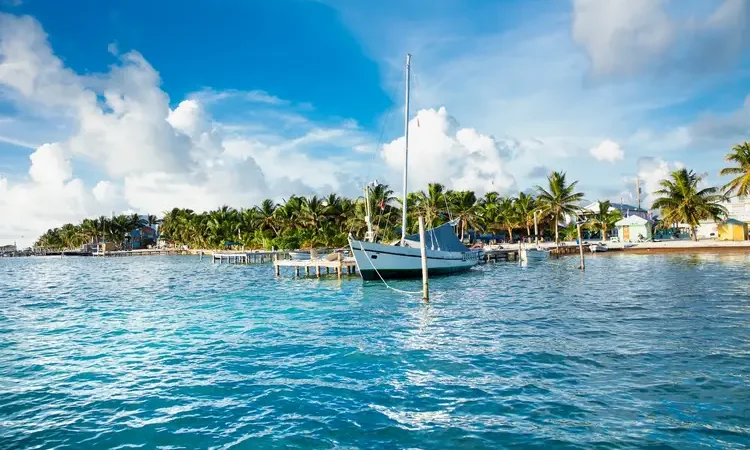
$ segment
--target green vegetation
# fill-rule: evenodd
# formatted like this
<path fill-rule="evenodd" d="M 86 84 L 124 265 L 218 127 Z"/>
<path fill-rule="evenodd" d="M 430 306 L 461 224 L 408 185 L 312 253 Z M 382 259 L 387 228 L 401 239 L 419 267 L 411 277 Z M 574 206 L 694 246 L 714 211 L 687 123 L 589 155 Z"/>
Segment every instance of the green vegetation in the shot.
<path fill-rule="evenodd" d="M 132 215 L 121 215 L 109 218 L 103 216 L 93 219 L 84 219 L 79 225 L 66 224 L 61 227 L 49 230 L 39 238 L 35 246 L 53 249 L 68 249 L 77 248 L 86 243 L 105 241 L 121 243 L 123 247 L 127 245 L 127 236 L 131 230 L 148 224 L 151 219 L 144 221 L 136 214 Z M 154 224 L 158 223 L 155 217 L 151 216 Z"/>
<path fill-rule="evenodd" d="M 610 201 L 598 201 L 598 209 L 589 220 L 588 227 L 590 230 L 601 233 L 602 241 L 606 241 L 607 237 L 607 232 L 614 229 L 616 223 L 623 218 L 620 210 L 612 209 Z"/>
<path fill-rule="evenodd" d="M 737 167 L 728 167 L 721 170 L 719 175 L 726 176 L 736 176 L 722 188 L 728 195 L 733 194 L 739 196 L 750 196 L 750 142 L 744 142 L 733 147 L 731 152 L 725 155 L 725 161 L 737 164 Z"/>
<path fill-rule="evenodd" d="M 176 245 L 187 245 L 193 248 L 221 248 L 235 245 L 247 248 L 286 249 L 346 246 L 348 233 L 362 238 L 366 230 L 364 196 L 354 200 L 332 194 L 326 197 L 304 197 L 292 196 L 279 205 L 269 199 L 250 209 L 236 209 L 226 206 L 208 212 L 198 213 L 188 209 L 175 208 L 165 213 L 161 221 L 152 215 L 144 221 L 135 216 L 119 216 L 112 218 L 87 219 L 77 225 L 69 224 L 48 231 L 38 240 L 37 245 L 49 248 L 74 248 L 88 242 L 96 242 L 102 239 L 118 244 L 122 248 L 127 248 L 126 238 L 128 231 L 140 226 L 160 223 L 160 235 Z M 424 215 L 429 226 L 436 226 L 449 220 L 456 219 L 458 236 L 467 236 L 470 229 L 493 233 L 505 232 L 509 238 L 530 238 L 536 202 L 533 196 L 526 194 L 506 198 L 492 192 L 478 200 L 474 192 L 447 190 L 443 185 L 434 183 L 425 191 L 410 193 L 407 233 L 417 233 L 417 216 Z M 380 240 L 389 241 L 400 238 L 401 216 L 400 203 L 388 185 L 381 184 L 368 187 L 373 226 Z M 540 226 L 549 226 L 550 222 L 540 217 Z"/>
<path fill-rule="evenodd" d="M 563 221 L 564 215 L 576 215 L 580 210 L 578 204 L 583 198 L 583 193 L 575 192 L 575 188 L 578 182 L 567 183 L 565 172 L 552 172 L 547 178 L 549 187 L 545 188 L 538 186 L 536 188 L 539 192 L 537 199 L 540 211 L 543 217 L 547 217 L 559 224 Z M 557 225 L 555 228 L 555 243 L 559 246 L 559 231 Z"/>
<path fill-rule="evenodd" d="M 671 173 L 670 178 L 659 182 L 662 188 L 653 194 L 661 196 L 655 200 L 652 207 L 661 210 L 663 223 L 672 224 L 684 223 L 689 225 L 691 238 L 695 241 L 697 240 L 696 228 L 701 220 L 710 220 L 719 221 L 727 217 L 728 211 L 719 203 L 728 200 L 726 196 L 720 193 L 719 189 L 714 187 L 700 188 L 699 185 L 704 179 L 694 172 L 683 168 Z"/>
<path fill-rule="evenodd" d="M 346 246 L 348 233 L 362 239 L 366 230 L 364 196 L 354 200 L 331 194 L 326 197 L 305 197 L 291 196 L 280 204 L 268 199 L 253 208 L 239 210 L 225 205 L 214 211 L 198 213 L 188 209 L 175 208 L 164 213 L 163 220 L 151 215 L 144 221 L 136 215 L 122 215 L 111 218 L 84 219 L 79 225 L 69 224 L 49 230 L 38 239 L 36 246 L 56 249 L 78 247 L 83 244 L 105 240 L 127 249 L 129 231 L 144 225 L 158 225 L 161 236 L 176 245 L 187 245 L 193 248 L 220 248 L 237 245 L 247 248 L 286 249 Z M 523 192 L 516 197 L 503 197 L 492 191 L 478 199 L 474 192 L 447 190 L 443 184 L 430 183 L 426 190 L 408 194 L 407 233 L 417 233 L 417 216 L 424 215 L 428 226 L 433 227 L 455 218 L 457 234 L 464 240 L 469 230 L 495 234 L 503 233 L 508 240 L 531 239 L 535 213 L 540 227 L 553 236 L 558 245 L 561 233 L 564 239 L 576 239 L 577 233 L 575 225 L 560 228 L 566 217 L 577 216 L 583 212 L 580 206 L 584 194 L 576 191 L 577 181 L 568 182 L 565 172 L 552 172 L 547 178 L 546 186 L 536 186 L 536 196 Z M 691 237 L 697 240 L 695 230 L 701 220 L 721 220 L 727 217 L 727 210 L 718 203 L 727 200 L 729 195 L 750 195 L 750 142 L 735 146 L 725 159 L 738 165 L 721 170 L 720 174 L 737 176 L 723 187 L 724 195 L 717 187 L 699 188 L 703 178 L 686 169 L 677 170 L 660 183 L 662 188 L 653 194 L 659 195 L 652 208 L 661 210 L 662 217 L 656 221 L 661 229 L 684 223 L 691 227 Z M 387 184 L 368 186 L 373 226 L 380 240 L 391 241 L 400 237 L 401 217 L 401 202 Z M 587 213 L 586 229 L 594 233 L 600 233 L 603 241 L 623 216 L 606 201 L 599 201 L 597 212 Z"/>

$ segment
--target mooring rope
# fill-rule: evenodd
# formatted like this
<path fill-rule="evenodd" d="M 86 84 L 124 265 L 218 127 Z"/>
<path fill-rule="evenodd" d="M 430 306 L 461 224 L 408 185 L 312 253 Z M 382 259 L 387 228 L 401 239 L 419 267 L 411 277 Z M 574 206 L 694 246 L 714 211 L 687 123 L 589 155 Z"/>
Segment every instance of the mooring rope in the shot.
<path fill-rule="evenodd" d="M 359 243 L 360 248 L 367 258 L 368 261 L 371 266 L 383 283 L 387 288 L 403 294 L 409 295 L 413 295 L 422 294 L 422 291 L 407 291 L 398 289 L 393 287 L 388 284 L 371 261 L 369 256 L 363 246 L 361 240 Z"/>

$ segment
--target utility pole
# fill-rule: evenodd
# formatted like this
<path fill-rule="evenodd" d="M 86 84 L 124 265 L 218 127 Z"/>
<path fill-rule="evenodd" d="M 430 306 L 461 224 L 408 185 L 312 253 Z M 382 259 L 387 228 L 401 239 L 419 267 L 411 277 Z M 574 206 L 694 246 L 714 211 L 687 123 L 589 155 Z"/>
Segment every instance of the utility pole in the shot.
<path fill-rule="evenodd" d="M 581 264 L 579 268 L 577 268 L 583 271 L 585 270 L 585 265 L 583 247 L 582 239 L 581 226 L 582 222 L 578 221 L 577 222 L 576 224 L 577 228 L 578 238 L 580 257 Z"/>
<path fill-rule="evenodd" d="M 641 205 L 641 194 L 640 181 L 638 176 L 636 176 L 635 180 L 636 186 L 637 202 L 637 206 L 640 213 Z"/>
<path fill-rule="evenodd" d="M 419 216 L 419 231 L 421 247 L 421 263 L 422 269 L 423 291 L 423 300 L 429 301 L 428 273 L 428 270 L 426 254 L 425 226 L 425 221 L 423 216 Z"/>

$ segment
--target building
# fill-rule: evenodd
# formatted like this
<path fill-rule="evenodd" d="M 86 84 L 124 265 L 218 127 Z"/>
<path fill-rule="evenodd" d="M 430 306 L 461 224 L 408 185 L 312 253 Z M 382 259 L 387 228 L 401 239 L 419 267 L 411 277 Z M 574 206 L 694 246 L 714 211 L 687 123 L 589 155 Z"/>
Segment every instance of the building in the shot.
<path fill-rule="evenodd" d="M 728 202 L 721 203 L 727 210 L 729 214 L 729 218 L 738 220 L 746 223 L 750 223 L 750 198 L 744 198 L 734 197 Z"/>
<path fill-rule="evenodd" d="M 139 249 L 146 248 L 150 245 L 156 245 L 156 232 L 153 227 L 144 226 L 131 231 L 129 235 L 130 247 L 133 249 Z"/>
<path fill-rule="evenodd" d="M 748 226 L 745 222 L 735 219 L 729 219 L 718 226 L 718 240 L 739 241 L 743 241 L 748 239 Z"/>
<path fill-rule="evenodd" d="M 615 224 L 618 231 L 618 237 L 623 242 L 634 242 L 640 239 L 649 240 L 652 238 L 653 226 L 653 221 L 650 219 L 641 217 L 637 215 L 633 215 L 623 218 Z"/>
<path fill-rule="evenodd" d="M 10 245 L 0 246 L 0 254 L 12 254 L 17 252 L 17 247 L 14 243 L 13 245 Z"/>
<path fill-rule="evenodd" d="M 619 209 L 622 216 L 626 217 L 634 215 L 646 219 L 650 219 L 650 213 L 648 210 L 631 205 L 622 203 L 610 203 L 609 213 Z M 582 207 L 584 216 L 589 216 L 599 212 L 599 202 L 594 202 L 590 204 Z"/>

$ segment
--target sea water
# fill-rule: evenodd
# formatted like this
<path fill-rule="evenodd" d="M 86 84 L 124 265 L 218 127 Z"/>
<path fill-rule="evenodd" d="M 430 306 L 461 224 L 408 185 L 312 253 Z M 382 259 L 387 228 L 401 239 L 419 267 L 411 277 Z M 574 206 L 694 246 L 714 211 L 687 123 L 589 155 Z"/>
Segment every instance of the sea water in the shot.
<path fill-rule="evenodd" d="M 574 257 L 523 267 L 508 262 L 479 267 L 464 275 L 431 279 L 432 299 L 430 303 L 389 290 L 380 282 L 364 283 L 357 278 L 294 278 L 290 268 L 275 279 L 271 266 L 214 265 L 197 257 L 86 258 L 0 258 L 0 448 L 170 448 L 571 448 L 746 448 L 750 443 L 750 255 L 636 256 L 610 254 L 589 256 L 582 274 Z M 418 291 L 420 281 L 393 282 L 393 287 Z"/>

